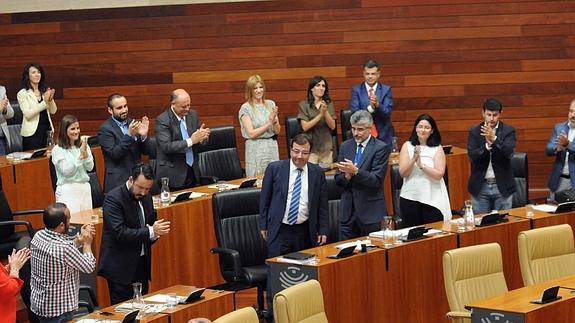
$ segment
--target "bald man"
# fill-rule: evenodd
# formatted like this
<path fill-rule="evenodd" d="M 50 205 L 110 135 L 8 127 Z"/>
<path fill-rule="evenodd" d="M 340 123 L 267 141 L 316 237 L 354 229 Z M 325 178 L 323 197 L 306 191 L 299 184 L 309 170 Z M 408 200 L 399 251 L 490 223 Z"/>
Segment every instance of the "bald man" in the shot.
<path fill-rule="evenodd" d="M 197 168 L 197 153 L 194 148 L 198 144 L 208 139 L 210 132 L 209 128 L 199 122 L 198 113 L 194 110 L 190 110 L 191 102 L 189 94 L 184 89 L 177 89 L 172 92 L 170 98 L 170 107 L 156 118 L 157 162 L 156 178 L 160 181 L 162 177 L 169 177 L 169 182 L 170 190 L 177 190 L 184 189 L 197 185 L 199 178 L 199 172 Z"/>

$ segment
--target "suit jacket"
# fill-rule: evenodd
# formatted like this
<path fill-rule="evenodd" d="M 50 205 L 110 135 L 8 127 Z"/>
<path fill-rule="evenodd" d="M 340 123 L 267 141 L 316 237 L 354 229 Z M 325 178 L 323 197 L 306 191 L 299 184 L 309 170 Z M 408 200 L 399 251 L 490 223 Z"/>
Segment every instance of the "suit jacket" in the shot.
<path fill-rule="evenodd" d="M 148 272 L 151 276 L 151 244 L 148 227 L 141 227 L 138 210 L 138 204 L 124 184 L 112 189 L 105 197 L 103 205 L 103 231 L 98 274 L 109 280 L 119 283 L 127 284 L 131 283 L 136 271 L 143 244 L 145 250 Z M 151 194 L 147 194 L 141 199 L 147 225 L 153 225 L 156 219 L 156 215 L 153 206 Z"/>
<path fill-rule="evenodd" d="M 290 159 L 271 162 L 266 169 L 260 197 L 260 216 L 259 221 L 261 230 L 268 230 L 268 243 L 274 241 L 277 237 L 285 212 L 289 181 Z M 317 164 L 307 163 L 308 175 L 308 187 L 309 219 L 308 219 L 310 238 L 310 242 L 315 243 L 318 235 L 327 235 L 329 230 L 328 204 L 327 187 L 325 176 L 322 169 Z"/>
<path fill-rule="evenodd" d="M 100 127 L 97 134 L 104 158 L 105 164 L 104 192 L 108 192 L 115 187 L 125 183 L 129 176 L 135 164 L 141 160 L 141 154 L 150 154 L 151 150 L 155 148 L 151 145 L 149 140 L 143 140 L 138 137 L 135 139 L 128 135 L 124 135 L 120 128 L 111 116 Z M 128 125 L 133 120 L 127 119 Z"/>
<path fill-rule="evenodd" d="M 388 145 L 390 145 L 395 134 L 395 132 L 391 120 L 391 114 L 393 107 L 392 91 L 389 86 L 378 82 L 375 94 L 378 98 L 379 102 L 379 106 L 372 115 L 375 124 L 378 131 L 378 138 Z M 369 95 L 364 82 L 352 88 L 349 106 L 352 112 L 360 110 L 367 110 L 367 108 L 370 104 Z"/>
<path fill-rule="evenodd" d="M 388 159 L 390 151 L 389 147 L 381 141 L 371 137 L 363 151 L 361 159 L 359 163 L 359 172 L 349 180 L 345 179 L 345 174 L 337 170 L 335 176 L 336 183 L 344 189 L 341 196 L 340 207 L 340 223 L 348 223 L 354 219 L 358 219 L 362 224 L 371 224 L 379 222 L 387 215 L 385 198 L 383 190 L 383 183 L 387 169 Z M 354 161 L 357 148 L 357 142 L 353 139 L 348 139 L 341 145 L 338 158 L 338 161 L 350 160 Z"/>
<path fill-rule="evenodd" d="M 24 137 L 32 136 L 36 131 L 40 119 L 39 114 L 44 110 L 48 110 L 48 119 L 52 130 L 54 129 L 50 114 L 55 114 L 57 110 L 56 102 L 53 100 L 49 103 L 43 100 L 42 102 L 38 103 L 37 99 L 32 89 L 27 90 L 22 88 L 17 94 L 17 98 L 23 115 L 23 119 L 21 131 L 21 135 Z"/>
<path fill-rule="evenodd" d="M 11 143 L 10 136 L 10 132 L 9 132 L 7 123 L 6 119 L 11 119 L 14 115 L 14 111 L 9 102 L 6 109 L 6 114 L 2 113 L 0 113 L 0 126 L 5 137 L 8 144 L 9 146 Z M 6 95 L 6 90 L 4 86 L 0 86 L 0 100 L 2 100 Z M 10 147 L 7 147 L 9 151 L 10 151 Z"/>
<path fill-rule="evenodd" d="M 567 147 L 567 148 L 559 152 L 555 151 L 557 146 L 555 140 L 563 132 L 567 135 L 569 132 L 569 127 L 567 122 L 563 122 L 555 125 L 552 133 L 546 148 L 546 156 L 555 156 L 555 160 L 552 167 L 552 171 L 548 182 L 548 186 L 551 191 L 555 192 L 559 185 L 559 180 L 562 173 L 567 152 L 569 152 L 568 161 L 571 186 L 575 189 L 575 142 L 571 142 Z"/>
<path fill-rule="evenodd" d="M 187 143 L 182 137 L 178 119 L 170 107 L 161 114 L 156 119 L 157 164 L 156 177 L 158 180 L 164 177 L 168 177 L 170 182 L 170 187 L 182 187 L 185 183 L 187 168 L 185 153 L 188 148 Z M 200 125 L 197 111 L 190 110 L 186 116 L 186 120 L 187 130 L 189 137 L 198 129 Z M 197 165 L 198 155 L 196 149 L 196 145 L 192 146 L 194 157 L 193 169 L 196 180 L 199 180 L 199 171 Z"/>
<path fill-rule="evenodd" d="M 468 156 L 471 162 L 471 172 L 468 184 L 468 190 L 471 195 L 476 196 L 478 195 L 484 182 L 484 178 L 490 161 L 490 154 L 493 168 L 498 189 L 502 196 L 507 197 L 515 192 L 516 188 L 511 165 L 511 161 L 516 145 L 515 128 L 500 121 L 496 133 L 497 138 L 492 145 L 491 153 L 486 147 L 486 140 L 481 134 L 481 127 L 484 123 L 483 122 L 471 128 L 468 135 Z"/>

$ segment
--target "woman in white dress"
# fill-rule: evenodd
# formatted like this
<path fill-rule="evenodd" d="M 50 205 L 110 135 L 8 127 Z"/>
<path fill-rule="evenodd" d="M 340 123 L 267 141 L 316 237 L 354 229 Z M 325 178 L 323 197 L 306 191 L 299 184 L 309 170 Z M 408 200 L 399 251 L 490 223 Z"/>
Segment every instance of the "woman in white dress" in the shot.
<path fill-rule="evenodd" d="M 94 166 L 93 156 L 87 142 L 87 137 L 83 139 L 80 138 L 80 128 L 79 123 L 76 117 L 71 115 L 65 115 L 60 124 L 57 145 L 52 149 L 51 158 L 56 170 L 57 177 L 56 202 L 62 202 L 66 204 L 71 213 L 92 209 L 92 202 L 88 171 L 92 170 Z"/>
<path fill-rule="evenodd" d="M 245 91 L 246 102 L 241 107 L 239 113 L 239 118 L 242 136 L 246 139 L 245 144 L 245 156 L 246 176 L 251 177 L 255 175 L 262 175 L 270 162 L 279 160 L 279 152 L 277 142 L 277 136 L 280 131 L 280 126 L 278 118 L 278 108 L 273 101 L 265 98 L 265 84 L 263 79 L 258 75 L 251 75 L 246 82 Z"/>
<path fill-rule="evenodd" d="M 409 227 L 439 221 L 451 219 L 451 209 L 447 189 L 443 177 L 445 172 L 446 162 L 445 154 L 441 145 L 441 135 L 433 118 L 427 114 L 421 114 L 416 120 L 410 138 L 404 144 L 400 152 L 399 163 L 399 171 L 404 180 L 400 195 L 400 210 L 404 226 Z"/>

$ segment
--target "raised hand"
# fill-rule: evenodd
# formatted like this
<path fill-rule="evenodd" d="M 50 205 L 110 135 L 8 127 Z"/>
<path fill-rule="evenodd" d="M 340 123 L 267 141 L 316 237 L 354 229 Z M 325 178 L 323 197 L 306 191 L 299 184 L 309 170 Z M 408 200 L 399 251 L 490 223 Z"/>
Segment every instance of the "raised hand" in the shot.
<path fill-rule="evenodd" d="M 149 127 L 149 120 L 147 116 L 144 116 L 141 121 L 137 130 L 138 135 L 142 137 L 146 137 L 148 133 Z"/>

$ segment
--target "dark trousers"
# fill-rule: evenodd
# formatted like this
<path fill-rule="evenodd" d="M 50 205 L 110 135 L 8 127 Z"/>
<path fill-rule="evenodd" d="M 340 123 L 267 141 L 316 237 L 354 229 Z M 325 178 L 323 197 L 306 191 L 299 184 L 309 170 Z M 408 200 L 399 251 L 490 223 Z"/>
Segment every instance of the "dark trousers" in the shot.
<path fill-rule="evenodd" d="M 142 255 L 139 259 L 135 275 L 131 283 L 125 284 L 126 283 L 115 282 L 108 279 L 107 280 L 108 287 L 109 291 L 111 304 L 117 304 L 133 298 L 134 294 L 133 290 L 132 283 L 137 282 L 142 283 L 142 295 L 148 294 L 149 282 L 149 274 L 148 274 L 146 257 Z"/>
<path fill-rule="evenodd" d="M 281 224 L 281 226 L 277 236 L 273 241 L 268 241 L 268 258 L 274 257 L 310 248 L 313 246 L 310 240 L 309 227 L 308 222 L 303 222 L 305 223 L 293 225 Z M 271 272 L 268 265 L 268 275 L 266 291 L 268 310 L 268 316 L 267 314 L 268 321 L 272 321 L 273 317 L 273 305 L 272 280 L 270 273 Z"/>
<path fill-rule="evenodd" d="M 368 224 L 363 223 L 353 216 L 348 222 L 344 223 L 340 223 L 340 229 L 341 239 L 344 240 L 356 238 L 369 235 L 369 233 L 379 231 L 381 230 L 381 222 L 371 223 L 366 223 Z"/>
<path fill-rule="evenodd" d="M 443 221 L 443 216 L 440 210 L 430 205 L 426 204 L 416 201 L 400 198 L 400 208 L 402 220 L 402 226 L 405 227 L 417 226 L 420 225 L 439 221 Z"/>

